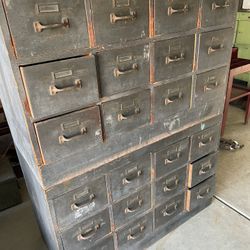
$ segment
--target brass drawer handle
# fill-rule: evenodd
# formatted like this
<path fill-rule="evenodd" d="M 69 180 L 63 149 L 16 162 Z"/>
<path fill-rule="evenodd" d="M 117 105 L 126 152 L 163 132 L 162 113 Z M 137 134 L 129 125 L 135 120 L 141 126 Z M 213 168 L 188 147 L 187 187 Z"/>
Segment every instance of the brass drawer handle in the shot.
<path fill-rule="evenodd" d="M 110 20 L 111 24 L 114 24 L 119 21 L 132 21 L 136 19 L 137 15 L 136 11 L 130 10 L 130 11 L 129 15 L 125 16 L 118 16 L 114 13 L 111 13 L 110 16 Z"/>
<path fill-rule="evenodd" d="M 220 5 L 215 2 L 212 3 L 212 10 L 221 9 L 222 8 L 226 8 L 230 7 L 230 3 L 229 5 L 228 1 L 224 1 L 226 2 L 222 5 Z"/>
<path fill-rule="evenodd" d="M 206 146 L 210 143 L 212 142 L 213 138 L 211 135 L 210 137 L 199 142 L 199 148 Z"/>
<path fill-rule="evenodd" d="M 117 78 L 123 75 L 124 75 L 134 72 L 138 70 L 138 64 L 136 63 L 134 63 L 131 68 L 132 69 L 128 69 L 123 71 L 118 68 L 115 68 L 114 71 L 114 76 Z"/>
<path fill-rule="evenodd" d="M 56 94 L 61 92 L 70 91 L 75 89 L 79 89 L 82 88 L 82 81 L 79 79 L 78 79 L 76 80 L 75 81 L 73 86 L 69 86 L 64 88 L 58 88 L 56 85 L 50 86 L 49 91 L 51 96 L 57 95 Z"/>
<path fill-rule="evenodd" d="M 215 82 L 206 83 L 204 87 L 204 92 L 210 91 L 213 90 L 219 86 L 219 84 L 216 80 Z"/>
<path fill-rule="evenodd" d="M 141 199 L 139 199 L 137 200 L 131 204 L 124 210 L 125 214 L 137 212 L 136 211 L 141 208 L 143 204 L 143 200 Z"/>
<path fill-rule="evenodd" d="M 59 136 L 59 142 L 60 144 L 64 144 L 66 142 L 72 142 L 70 141 L 75 140 L 80 138 L 84 135 L 87 134 L 87 129 L 88 128 L 85 127 L 81 128 L 80 133 L 77 135 L 71 137 L 67 137 L 63 135 Z"/>
<path fill-rule="evenodd" d="M 168 16 L 171 16 L 173 14 L 177 14 L 184 13 L 189 11 L 188 5 L 186 3 L 182 9 L 175 9 L 171 6 L 172 7 L 168 7 Z"/>
<path fill-rule="evenodd" d="M 165 159 L 165 165 L 173 163 L 179 160 L 181 156 L 181 152 L 176 152 L 176 154 L 169 157 L 170 158 Z"/>
<path fill-rule="evenodd" d="M 181 100 L 183 98 L 183 94 L 184 93 L 180 92 L 178 94 L 171 96 L 165 99 L 165 105 L 168 105 L 175 102 L 176 101 Z"/>
<path fill-rule="evenodd" d="M 123 113 L 118 114 L 118 121 L 121 121 L 126 120 L 130 117 L 138 114 L 141 112 L 139 107 L 134 107 L 136 108 L 125 111 L 121 112 Z"/>
<path fill-rule="evenodd" d="M 221 44 L 217 46 L 210 46 L 208 49 L 208 55 L 210 55 L 216 52 L 222 51 L 224 49 L 224 45 L 222 44 Z"/>
<path fill-rule="evenodd" d="M 87 240 L 93 237 L 96 233 L 101 227 L 101 225 L 99 224 L 98 224 L 94 225 L 94 226 L 87 229 L 82 233 L 78 236 L 78 241 L 85 240 Z"/>
<path fill-rule="evenodd" d="M 185 59 L 185 55 L 186 54 L 182 53 L 179 55 L 171 56 L 167 56 L 165 60 L 165 64 L 167 64 L 179 62 L 184 60 Z"/>
<path fill-rule="evenodd" d="M 125 178 L 124 177 L 122 181 L 123 185 L 125 185 L 129 184 L 136 179 L 141 176 L 142 176 L 142 173 L 144 173 L 140 170 L 136 171 L 133 171 L 135 172 L 128 174 Z"/>
<path fill-rule="evenodd" d="M 144 225 L 140 225 L 142 226 L 139 226 L 136 232 L 132 233 L 130 233 L 127 237 L 128 242 L 130 240 L 135 240 L 139 238 L 142 234 L 143 232 L 146 228 Z"/>
<path fill-rule="evenodd" d="M 206 174 L 212 169 L 212 165 L 209 161 L 209 163 L 202 165 L 201 169 L 199 171 L 199 176 Z"/>
<path fill-rule="evenodd" d="M 50 29 L 54 29 L 63 27 L 68 28 L 70 27 L 69 19 L 67 18 L 62 18 L 62 19 L 61 23 L 52 24 L 44 25 L 42 24 L 38 21 L 34 22 L 33 24 L 35 32 L 39 33 L 45 30 Z"/>
<path fill-rule="evenodd" d="M 77 210 L 83 207 L 92 202 L 93 202 L 93 201 L 95 198 L 96 197 L 95 194 L 88 194 L 90 193 L 86 194 L 83 198 L 82 196 L 82 200 L 74 203 L 74 204 L 71 205 L 71 209 L 73 210 Z"/>
<path fill-rule="evenodd" d="M 178 209 L 178 202 L 173 202 L 172 204 L 166 205 L 165 209 L 162 211 L 163 217 L 170 216 L 174 215 L 177 211 Z"/>
<path fill-rule="evenodd" d="M 173 177 L 172 179 L 168 180 L 166 180 L 165 184 L 167 184 L 163 187 L 163 191 L 166 192 L 172 191 L 178 188 L 179 182 L 179 180 L 177 176 Z"/>
<path fill-rule="evenodd" d="M 197 199 L 202 199 L 206 198 L 207 195 L 211 192 L 211 188 L 209 187 L 204 190 L 206 191 L 201 192 L 200 190 L 197 195 Z"/>

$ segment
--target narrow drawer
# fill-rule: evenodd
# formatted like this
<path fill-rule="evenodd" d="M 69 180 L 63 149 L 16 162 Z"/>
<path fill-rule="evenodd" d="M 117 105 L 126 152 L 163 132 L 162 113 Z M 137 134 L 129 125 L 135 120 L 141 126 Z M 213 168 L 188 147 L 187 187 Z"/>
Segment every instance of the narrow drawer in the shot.
<path fill-rule="evenodd" d="M 88 250 L 115 250 L 114 245 L 114 241 L 113 236 L 110 236 L 102 240 L 98 241 L 99 242 Z"/>
<path fill-rule="evenodd" d="M 192 79 L 191 77 L 165 84 L 155 88 L 155 120 L 160 121 L 161 121 L 171 116 L 181 112 L 186 111 L 190 109 L 192 92 Z"/>
<path fill-rule="evenodd" d="M 187 73 L 192 72 L 193 68 L 194 49 L 195 41 L 195 35 L 189 36 L 167 40 L 155 42 L 155 60 L 154 64 L 155 82 L 176 77 L 177 75 L 181 75 Z"/>
<path fill-rule="evenodd" d="M 119 199 L 125 195 L 129 195 L 130 194 L 140 187 L 144 185 L 145 183 L 149 183 L 151 178 L 151 161 L 149 153 L 131 163 L 127 165 L 112 170 L 110 175 L 111 187 L 112 197 L 114 201 L 115 201 Z"/>
<path fill-rule="evenodd" d="M 173 33 L 178 32 L 185 32 L 189 30 L 195 29 L 197 27 L 197 23 L 199 8 L 199 0 L 186 0 L 164 1 L 160 1 L 154 0 L 155 6 L 155 29 L 156 35 Z M 180 23 L 182 25 L 175 25 Z"/>
<path fill-rule="evenodd" d="M 91 0 L 92 11 L 93 17 L 95 37 L 97 44 L 104 43 L 104 44 L 119 43 L 122 41 L 127 41 L 139 39 L 148 37 L 149 27 L 149 4 L 148 0 L 115 0 L 111 1 L 101 0 Z"/>
<path fill-rule="evenodd" d="M 191 151 L 191 161 L 194 161 L 212 152 L 217 151 L 220 137 L 220 125 L 213 127 L 205 130 L 192 136 Z"/>
<path fill-rule="evenodd" d="M 203 3 L 201 10 L 202 10 L 202 22 L 201 20 L 202 27 L 206 27 L 222 25 L 227 25 L 228 27 L 232 27 L 234 22 L 235 18 L 236 7 L 238 3 L 238 1 L 232 0 L 204 0 Z"/>
<path fill-rule="evenodd" d="M 248 44 L 250 43 L 249 41 L 250 37 L 249 33 L 250 27 L 250 13 L 243 13 L 248 15 L 247 20 L 248 21 L 238 21 L 237 30 L 236 40 L 235 43 L 238 44 Z"/>
<path fill-rule="evenodd" d="M 43 122 L 35 123 L 35 127 L 40 145 L 42 156 L 45 162 L 45 163 L 52 162 L 64 158 L 77 152 L 88 150 L 98 144 L 102 142 L 102 136 L 100 114 L 98 106 L 83 110 L 59 117 L 48 120 Z"/>
<path fill-rule="evenodd" d="M 233 29 L 229 28 L 231 29 L 226 29 L 204 33 L 203 32 L 200 36 L 200 50 L 199 55 L 198 68 L 199 70 L 203 70 L 211 68 L 216 66 L 228 64 L 230 59 L 232 47 L 233 37 L 234 33 Z"/>
<path fill-rule="evenodd" d="M 153 230 L 153 218 L 152 213 L 149 213 L 141 218 L 126 226 L 120 230 L 119 230 L 117 234 L 118 240 L 118 245 L 119 249 L 123 250 L 132 249 L 138 249 L 140 248 L 136 248 L 136 243 L 137 244 L 142 241 L 145 237 L 151 234 Z"/>
<path fill-rule="evenodd" d="M 135 219 L 135 217 L 151 208 L 151 188 L 150 184 L 139 191 L 122 200 L 118 202 L 113 205 L 113 213 L 116 227 L 118 228 L 124 224 L 128 223 L 130 221 Z"/>
<path fill-rule="evenodd" d="M 60 113 L 87 106 L 99 100 L 99 98 L 95 60 L 94 56 L 84 57 L 42 64 L 25 67 L 21 67 L 21 71 L 30 105 L 33 118 L 42 118 Z"/>
<path fill-rule="evenodd" d="M 211 154 L 189 165 L 188 174 L 188 187 L 191 188 L 196 185 L 205 180 L 211 176 L 215 174 L 216 167 L 218 155 L 218 153 L 213 153 L 215 154 Z"/>
<path fill-rule="evenodd" d="M 187 191 L 186 208 L 187 211 L 192 211 L 193 209 L 203 205 L 205 203 L 211 199 L 212 199 L 213 196 L 215 191 L 215 175 L 204 182 L 193 188 Z"/>
<path fill-rule="evenodd" d="M 94 216 L 89 218 L 70 229 L 62 233 L 61 236 L 64 248 L 65 249 L 82 249 L 86 250 L 90 248 L 92 246 L 99 240 L 111 232 L 109 213 L 108 209 L 107 209 L 102 212 Z"/>
<path fill-rule="evenodd" d="M 118 49 L 103 52 L 99 53 L 97 57 L 98 61 L 99 75 L 101 86 L 102 96 L 109 96 L 114 94 L 132 89 L 141 87 L 146 86 L 149 82 L 149 44 L 145 45 L 141 45 L 128 48 Z"/>
<path fill-rule="evenodd" d="M 179 193 L 184 191 L 186 183 L 187 169 L 186 165 L 185 167 L 173 172 L 170 174 L 159 179 L 156 183 L 156 203 L 162 203 L 163 200 L 168 200 Z"/>
<path fill-rule="evenodd" d="M 189 151 L 190 145 L 189 140 L 188 138 L 169 146 L 164 149 L 160 151 L 156 152 L 156 177 L 159 178 L 175 170 L 176 169 L 181 167 L 187 164 L 189 156 Z"/>
<path fill-rule="evenodd" d="M 184 196 L 184 193 L 174 197 L 161 205 L 155 208 L 155 226 L 156 228 L 160 227 L 169 223 L 175 218 L 176 218 L 181 214 L 184 212 L 185 194 Z"/>
<path fill-rule="evenodd" d="M 61 0 L 54 2 L 42 0 L 41 1 L 33 0 L 23 0 L 21 5 L 19 0 L 3 0 L 13 41 L 15 51 L 18 59 L 29 59 L 37 61 L 47 58 L 58 59 L 69 55 L 69 51 L 72 50 L 72 54 L 76 54 L 76 51 L 89 47 L 84 1 L 80 1 L 74 2 L 65 0 Z"/>
<path fill-rule="evenodd" d="M 141 92 L 124 97 L 111 101 L 107 102 L 102 105 L 103 116 L 105 129 L 105 133 L 107 137 L 111 136 L 113 134 L 128 132 L 139 127 L 150 123 L 150 91 L 146 90 Z"/>
<path fill-rule="evenodd" d="M 105 177 L 104 176 L 100 178 L 92 181 L 93 182 L 88 183 L 77 189 L 67 193 L 53 200 L 53 203 L 58 226 L 61 227 L 67 226 L 99 210 L 103 209 L 108 202 L 107 197 L 107 193 Z"/>

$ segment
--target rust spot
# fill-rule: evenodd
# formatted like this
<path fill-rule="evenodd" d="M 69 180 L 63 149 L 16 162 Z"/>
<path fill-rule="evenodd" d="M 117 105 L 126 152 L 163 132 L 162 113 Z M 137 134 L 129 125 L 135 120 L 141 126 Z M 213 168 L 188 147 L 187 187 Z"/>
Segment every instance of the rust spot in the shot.
<path fill-rule="evenodd" d="M 27 98 L 26 98 L 24 102 L 24 106 L 26 113 L 30 115 L 31 117 L 31 112 L 29 102 Z"/>
<path fill-rule="evenodd" d="M 155 75 L 154 60 L 154 44 L 150 44 L 150 82 L 151 84 L 155 82 Z"/>
<path fill-rule="evenodd" d="M 197 23 L 197 28 L 200 29 L 201 27 L 201 23 L 202 11 L 202 7 L 199 8 Z"/>
<path fill-rule="evenodd" d="M 88 26 L 89 37 L 90 45 L 91 48 L 94 48 L 96 43 L 95 39 L 94 30 L 93 24 L 92 21 L 89 21 Z"/>
<path fill-rule="evenodd" d="M 155 33 L 154 26 L 154 11 L 153 4 L 153 0 L 149 1 L 149 36 L 150 38 L 154 37 Z"/>

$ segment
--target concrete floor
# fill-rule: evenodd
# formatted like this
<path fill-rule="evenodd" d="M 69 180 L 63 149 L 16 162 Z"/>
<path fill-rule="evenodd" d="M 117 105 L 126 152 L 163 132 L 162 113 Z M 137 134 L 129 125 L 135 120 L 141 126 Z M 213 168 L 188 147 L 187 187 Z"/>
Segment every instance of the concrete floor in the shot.
<path fill-rule="evenodd" d="M 249 131 L 250 125 L 242 125 L 244 112 L 237 108 L 231 107 L 229 114 L 225 138 L 233 138 L 246 145 L 243 149 L 235 152 L 221 151 L 218 167 L 217 178 L 217 186 L 216 197 L 211 205 L 200 213 L 149 248 L 148 250 L 232 250 L 246 250 L 250 249 L 250 168 L 250 135 Z M 7 250 L 46 250 L 46 247 L 42 240 L 28 196 L 24 196 L 24 202 L 20 205 L 0 213 L 0 249 Z"/>

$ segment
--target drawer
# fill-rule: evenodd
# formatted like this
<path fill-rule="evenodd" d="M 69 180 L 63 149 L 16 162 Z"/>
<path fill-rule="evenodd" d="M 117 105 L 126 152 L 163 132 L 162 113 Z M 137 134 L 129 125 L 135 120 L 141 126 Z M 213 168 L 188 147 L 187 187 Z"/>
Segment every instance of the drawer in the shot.
<path fill-rule="evenodd" d="M 212 199 L 213 196 L 215 191 L 215 175 L 204 182 L 193 188 L 187 191 L 186 205 L 186 209 L 187 211 L 191 211 L 195 208 L 201 206 L 211 199 Z"/>
<path fill-rule="evenodd" d="M 113 236 L 111 236 L 107 237 L 107 238 L 100 241 L 97 241 L 99 242 L 88 250 L 115 250 L 114 245 L 114 241 Z"/>
<path fill-rule="evenodd" d="M 127 165 L 112 170 L 110 174 L 111 189 L 112 195 L 113 200 L 117 200 L 121 198 L 122 196 L 131 194 L 131 192 L 133 192 L 137 189 L 145 184 L 145 183 L 149 183 L 151 179 L 151 162 L 150 155 L 149 153 L 131 163 Z"/>
<path fill-rule="evenodd" d="M 141 241 L 146 237 L 152 233 L 153 229 L 153 218 L 152 213 L 149 213 L 141 218 L 126 226 L 117 232 L 118 241 L 118 245 L 119 249 L 123 250 L 132 249 L 141 249 L 135 246 L 135 245 Z"/>
<path fill-rule="evenodd" d="M 169 146 L 164 149 L 160 151 L 156 152 L 156 177 L 158 178 L 163 176 L 183 166 L 188 163 L 189 153 L 190 144 L 189 142 L 189 138 L 188 138 Z"/>
<path fill-rule="evenodd" d="M 202 27 L 207 27 L 221 25 L 233 26 L 233 25 L 235 18 L 235 14 L 237 3 L 239 1 L 231 0 L 204 0 L 203 3 L 201 10 L 202 8 L 202 19 L 201 23 Z"/>
<path fill-rule="evenodd" d="M 104 176 L 100 178 L 86 184 L 72 191 L 62 195 L 59 197 L 53 200 L 53 204 L 55 212 L 57 223 L 59 227 L 64 227 L 72 224 L 97 211 L 102 209 L 108 203 L 105 177 Z"/>
<path fill-rule="evenodd" d="M 132 0 L 134 1 L 126 0 L 91 0 L 92 11 L 93 17 L 95 38 L 97 44 L 104 43 L 104 44 L 119 43 L 123 41 L 127 41 L 139 39 L 148 37 L 149 29 L 149 4 L 148 0 Z"/>
<path fill-rule="evenodd" d="M 161 121 L 171 116 L 176 114 L 190 109 L 192 92 L 192 78 L 190 77 L 191 78 L 187 78 L 176 81 L 161 85 L 161 86 L 155 88 L 155 120 L 160 121 Z"/>
<path fill-rule="evenodd" d="M 155 42 L 155 60 L 154 64 L 155 80 L 157 82 L 166 79 L 174 78 L 178 75 L 186 74 L 187 73 L 192 72 L 193 68 L 194 50 L 195 40 L 195 36 L 194 35 L 190 36 Z"/>
<path fill-rule="evenodd" d="M 61 235 L 62 240 L 64 248 L 65 249 L 82 249 L 88 249 L 92 246 L 99 240 L 111 232 L 111 228 L 109 214 L 108 208 L 102 212 L 94 216 L 89 218 L 68 230 L 63 232 Z"/>
<path fill-rule="evenodd" d="M 249 13 L 247 18 L 249 19 L 246 21 L 239 21 L 237 27 L 237 32 L 236 39 L 235 43 L 238 44 L 250 44 L 250 37 L 249 33 L 250 27 L 250 13 Z"/>
<path fill-rule="evenodd" d="M 192 136 L 191 151 L 191 161 L 194 161 L 212 152 L 217 151 L 219 143 L 220 137 L 220 126 L 217 126 L 210 128 L 203 131 Z"/>
<path fill-rule="evenodd" d="M 213 153 L 215 154 L 211 154 L 189 165 L 188 172 L 188 179 L 187 184 L 188 182 L 188 187 L 191 188 L 196 185 L 205 180 L 211 176 L 215 174 L 216 167 L 218 155 L 218 153 Z"/>
<path fill-rule="evenodd" d="M 189 30 L 195 29 L 197 27 L 197 23 L 199 10 L 199 0 L 182 0 L 164 1 L 160 1 L 154 0 L 155 4 L 155 31 L 156 35 L 173 33 L 178 32 L 185 32 Z M 179 23 L 182 25 L 175 25 Z"/>
<path fill-rule="evenodd" d="M 151 188 L 150 184 L 139 191 L 122 200 L 118 202 L 113 205 L 113 214 L 115 222 L 115 224 L 117 228 L 129 222 L 130 221 L 135 219 L 135 217 L 151 208 Z"/>
<path fill-rule="evenodd" d="M 45 163 L 55 161 L 59 159 L 65 158 L 77 152 L 83 152 L 101 143 L 102 141 L 102 136 L 100 114 L 98 106 L 83 110 L 66 115 L 41 122 L 35 124 L 35 126 L 40 146 L 42 155 Z"/>
<path fill-rule="evenodd" d="M 112 134 L 128 132 L 132 130 L 140 127 L 144 125 L 149 124 L 150 120 L 150 90 L 144 90 L 144 91 L 124 97 L 111 101 L 104 103 L 102 106 L 103 117 L 105 129 L 105 133 L 109 138 Z"/>
<path fill-rule="evenodd" d="M 89 46 L 87 27 L 86 21 L 84 1 L 75 1 L 75 2 L 64 0 L 53 1 L 41 0 L 23 0 L 21 5 L 19 0 L 3 0 L 12 37 L 15 51 L 17 56 L 20 60 L 25 59 L 43 60 L 43 57 L 57 59 L 69 54 L 69 50 L 73 50 L 72 55 L 77 53 L 73 51 L 81 50 Z"/>
<path fill-rule="evenodd" d="M 200 36 L 200 48 L 198 65 L 198 69 L 201 70 L 209 69 L 218 65 L 228 64 L 230 59 L 232 47 L 233 37 L 234 33 L 233 29 L 229 28 L 231 29 L 227 29 L 203 33 Z"/>
<path fill-rule="evenodd" d="M 184 209 L 185 197 L 184 193 L 181 194 L 176 196 L 172 198 L 166 202 L 159 206 L 155 208 L 155 227 L 157 228 L 168 224 L 174 219 L 180 217 L 178 216 L 184 212 Z"/>
<path fill-rule="evenodd" d="M 167 200 L 168 200 L 179 193 L 184 191 L 186 183 L 187 170 L 186 166 L 182 168 L 169 174 L 168 175 L 163 177 L 156 182 L 156 203 L 162 203 L 162 201 Z"/>
<path fill-rule="evenodd" d="M 118 49 L 102 52 L 98 54 L 98 66 L 100 75 L 99 76 L 101 84 L 102 96 L 109 96 L 113 94 L 145 86 L 149 83 L 149 44 L 145 45 L 141 45 L 128 48 Z"/>
<path fill-rule="evenodd" d="M 84 57 L 53 62 L 25 67 L 21 67 L 21 71 L 30 105 L 31 106 L 32 116 L 35 118 L 42 118 L 59 113 L 64 112 L 83 107 L 98 101 L 99 97 L 95 61 L 94 56 L 87 56 L 89 57 Z"/>

